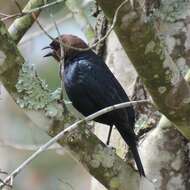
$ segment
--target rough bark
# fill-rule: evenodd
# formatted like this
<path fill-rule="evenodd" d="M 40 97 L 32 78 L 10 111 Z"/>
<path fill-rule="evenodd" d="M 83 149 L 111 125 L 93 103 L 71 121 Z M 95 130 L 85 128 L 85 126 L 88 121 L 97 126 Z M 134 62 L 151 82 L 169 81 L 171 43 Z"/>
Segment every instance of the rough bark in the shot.
<path fill-rule="evenodd" d="M 165 190 L 188 190 L 190 186 L 189 181 L 190 174 L 189 169 L 189 144 L 180 133 L 176 130 L 174 125 L 167 119 L 163 116 L 159 124 L 156 129 L 146 135 L 144 139 L 140 143 L 140 152 L 142 159 L 143 164 L 148 178 L 152 180 L 156 189 Z M 189 31 L 190 29 L 189 10 L 190 2 L 181 2 L 173 0 L 173 1 L 165 1 L 160 8 L 160 15 L 156 12 L 163 19 L 154 20 L 158 27 L 156 31 L 163 35 L 162 36 L 166 43 L 166 47 L 168 52 L 177 65 L 179 70 L 181 71 L 183 75 L 186 74 L 186 79 L 189 84 L 189 80 L 190 72 L 186 73 L 188 69 L 189 61 Z M 114 141 L 113 145 L 119 147 L 119 150 L 123 146 L 118 139 L 117 135 L 112 136 Z M 122 63 L 113 61 L 111 62 L 118 70 L 120 72 L 118 68 L 122 68 Z M 105 132 L 105 130 L 98 129 L 98 134 L 101 134 Z M 124 80 L 128 77 L 127 75 L 123 76 Z M 128 64 L 126 59 L 122 60 Z M 121 73 L 117 73 L 119 77 Z M 157 64 L 156 61 L 152 63 Z M 117 140 L 115 143 L 115 136 Z M 177 8 L 172 8 L 175 6 Z M 121 37 L 118 35 L 119 39 Z M 126 64 L 126 69 L 128 66 Z"/>
<path fill-rule="evenodd" d="M 31 26 L 34 22 L 35 19 L 34 18 L 31 13 L 20 18 L 16 19 L 12 25 L 10 26 L 9 31 L 11 35 L 15 42 L 16 43 L 18 43 L 21 39 L 23 36 Z M 28 11 L 28 10 L 36 8 L 41 6 L 44 5 L 44 0 L 32 0 L 34 1 L 29 1 L 23 10 L 24 11 Z M 36 17 L 39 15 L 40 11 L 36 11 L 35 13 Z"/>
<path fill-rule="evenodd" d="M 179 133 L 175 128 L 175 126 L 168 120 L 163 115 L 156 129 L 149 133 L 141 145 L 141 154 L 143 158 L 143 161 L 148 178 L 152 179 L 155 183 L 155 188 L 163 190 L 188 190 L 190 186 L 189 179 L 190 175 L 189 168 L 190 161 L 189 160 L 189 142 L 181 135 Z M 189 2 L 183 3 L 178 6 L 175 10 L 175 15 L 174 13 L 172 17 L 172 10 L 174 6 L 174 2 L 179 3 L 176 1 L 164 1 L 160 11 L 167 13 L 168 16 L 163 17 L 159 22 L 159 31 L 163 36 L 167 46 L 168 51 L 171 56 L 176 63 L 182 74 L 185 75 L 186 80 L 189 85 L 189 77 L 190 72 L 188 72 L 189 58 L 189 27 L 190 23 L 189 16 Z"/>
<path fill-rule="evenodd" d="M 187 141 L 177 130 L 173 127 L 171 122 L 163 116 L 158 125 L 156 129 L 147 134 L 147 136 L 141 144 L 140 148 L 140 152 L 142 156 L 142 161 L 144 165 L 146 173 L 148 178 L 152 180 L 156 189 L 163 190 L 188 190 L 190 186 L 189 179 L 190 174 L 189 169 L 189 153 Z"/>
<path fill-rule="evenodd" d="M 185 81 L 179 70 L 171 58 L 166 50 L 164 42 L 159 36 L 155 26 L 151 19 L 147 19 L 143 13 L 143 8 L 139 2 L 140 1 L 133 1 L 134 7 L 132 7 L 129 0 L 119 13 L 116 25 L 115 30 L 121 43 L 123 47 L 136 69 L 139 75 L 142 79 L 153 99 L 155 103 L 159 110 L 171 120 L 182 134 L 188 139 L 190 139 L 190 116 L 189 118 L 190 110 L 190 90 L 189 86 Z M 97 0 L 97 1 L 103 10 L 108 19 L 112 20 L 116 9 L 123 1 L 120 0 L 112 2 L 108 0 Z"/>
<path fill-rule="evenodd" d="M 24 64 L 24 60 L 17 49 L 13 40 L 6 29 L 4 24 L 0 21 L 0 51 L 1 55 L 0 66 L 0 78 L 3 84 L 10 94 L 22 109 L 29 110 L 35 113 L 35 119 L 37 115 L 41 119 L 42 116 L 47 124 L 42 126 L 42 122 L 34 121 L 34 123 L 45 130 L 49 129 L 48 134 L 53 137 L 59 131 L 63 129 L 66 123 L 70 123 L 73 119 L 70 114 L 68 115 L 60 115 L 64 113 L 62 107 L 57 102 L 57 98 L 56 94 L 52 94 L 47 88 L 46 84 L 41 81 L 36 75 L 35 70 Z M 140 179 L 139 175 L 128 165 L 115 154 L 115 152 L 111 151 L 103 145 L 101 141 L 96 138 L 88 129 L 85 129 L 85 123 L 76 131 L 74 131 L 65 138 L 64 138 L 59 141 L 60 145 L 69 147 L 71 151 L 75 153 L 76 158 L 78 158 L 91 174 L 93 176 L 109 189 L 131 189 L 135 190 L 140 188 L 139 187 L 146 189 L 148 188 L 153 189 L 152 184 L 145 179 Z M 19 42 L 20 36 L 12 34 L 16 36 L 15 41 Z M 32 117 L 29 112 L 28 116 L 32 119 Z M 32 94 L 34 90 L 36 94 Z M 109 158 L 109 162 L 107 162 L 107 158 Z M 72 146 L 76 144 L 77 141 L 77 146 Z M 26 28 L 30 26 L 28 24 Z M 115 166 L 119 166 L 116 169 Z"/>

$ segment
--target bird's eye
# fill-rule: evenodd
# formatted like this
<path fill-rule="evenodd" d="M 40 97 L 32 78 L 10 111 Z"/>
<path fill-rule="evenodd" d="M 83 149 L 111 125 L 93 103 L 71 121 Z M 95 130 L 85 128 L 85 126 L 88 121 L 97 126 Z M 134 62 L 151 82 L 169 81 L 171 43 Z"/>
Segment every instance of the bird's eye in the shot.
<path fill-rule="evenodd" d="M 60 44 L 56 41 L 54 41 L 49 45 L 53 48 L 51 49 L 58 50 L 60 48 Z"/>

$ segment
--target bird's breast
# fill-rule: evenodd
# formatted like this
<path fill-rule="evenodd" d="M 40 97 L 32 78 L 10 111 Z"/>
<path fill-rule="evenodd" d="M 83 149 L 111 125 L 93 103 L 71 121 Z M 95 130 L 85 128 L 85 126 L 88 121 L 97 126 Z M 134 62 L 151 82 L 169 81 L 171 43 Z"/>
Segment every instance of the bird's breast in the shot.
<path fill-rule="evenodd" d="M 84 78 L 85 77 L 84 73 L 81 73 L 80 68 L 80 61 L 76 61 L 69 64 L 64 70 L 64 83 L 66 91 L 70 99 L 72 100 L 73 104 L 75 104 L 77 98 L 77 102 L 79 97 L 82 98 L 84 96 L 84 92 L 85 93 L 81 84 L 81 82 Z"/>
<path fill-rule="evenodd" d="M 66 88 L 67 86 L 69 87 L 73 87 L 71 86 L 75 85 L 78 80 L 78 69 L 76 64 L 69 64 L 68 66 L 64 68 L 64 72 L 63 74 L 64 76 L 63 77 Z"/>

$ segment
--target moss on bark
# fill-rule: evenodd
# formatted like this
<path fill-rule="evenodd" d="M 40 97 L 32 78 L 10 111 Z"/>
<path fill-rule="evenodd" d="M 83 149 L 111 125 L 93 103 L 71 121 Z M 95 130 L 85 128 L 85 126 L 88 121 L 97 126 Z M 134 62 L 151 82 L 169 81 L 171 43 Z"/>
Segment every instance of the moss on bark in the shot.
<path fill-rule="evenodd" d="M 151 95 L 159 111 L 163 113 L 168 119 L 173 122 L 178 129 L 186 138 L 190 140 L 190 87 L 185 81 L 183 77 L 173 61 L 172 60 L 167 51 L 164 43 L 161 39 L 156 30 L 156 28 L 150 19 L 148 20 L 143 13 L 143 10 L 138 1 L 134 1 L 134 7 L 132 7 L 129 0 L 124 7 L 123 7 L 118 16 L 116 25 L 115 30 L 120 41 L 123 47 L 143 81 Z M 110 21 L 112 20 L 116 9 L 123 1 L 120 0 L 112 2 L 108 0 L 97 0 L 97 1 Z"/>

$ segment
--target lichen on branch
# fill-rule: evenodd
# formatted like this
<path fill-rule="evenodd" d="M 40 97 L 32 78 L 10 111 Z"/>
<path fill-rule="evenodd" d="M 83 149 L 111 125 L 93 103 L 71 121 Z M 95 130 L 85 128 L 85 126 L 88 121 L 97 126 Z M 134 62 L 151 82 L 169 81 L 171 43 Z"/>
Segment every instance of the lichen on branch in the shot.
<path fill-rule="evenodd" d="M 0 20 L 0 49 L 2 57 L 2 61 L 0 69 L 0 79 L 5 87 L 13 98 L 21 107 L 34 111 L 36 115 L 34 116 L 40 116 L 40 119 L 43 118 L 49 122 L 48 125 L 45 126 L 40 123 L 36 123 L 32 117 L 27 112 L 28 115 L 38 127 L 42 128 L 46 131 L 48 127 L 50 130 L 48 134 L 54 136 L 58 130 L 63 130 L 67 121 L 71 122 L 72 118 L 63 116 L 64 120 L 58 120 L 53 117 L 50 118 L 50 122 L 47 118 L 47 114 L 51 116 L 59 115 L 60 111 L 54 110 L 56 106 L 53 104 L 59 105 L 57 102 L 57 96 L 53 94 L 46 88 L 46 84 L 39 80 L 33 68 L 29 66 L 24 64 L 25 63 L 24 59 L 21 55 L 16 46 L 15 42 L 18 42 L 20 38 L 25 33 L 21 33 L 21 36 L 18 36 L 11 32 L 14 37 L 14 42 L 9 34 L 4 24 Z M 84 160 L 80 160 L 85 167 L 87 168 L 91 175 L 96 177 L 96 179 L 109 188 L 110 187 L 115 189 L 120 186 L 124 187 L 128 189 L 138 190 L 138 188 L 140 181 L 139 175 L 122 160 L 117 156 L 118 165 L 122 165 L 119 175 L 120 177 L 119 186 L 116 179 L 110 180 L 110 178 L 106 177 L 107 173 L 106 174 L 107 170 L 100 171 L 100 168 L 96 169 L 92 169 L 91 160 L 86 159 Z M 83 135 L 78 142 L 77 147 L 81 147 L 75 153 L 77 158 L 84 155 L 88 155 L 93 152 L 92 148 L 98 144 L 102 144 L 102 146 L 105 146 L 98 138 L 89 131 L 88 134 L 84 133 L 80 133 L 85 129 L 85 125 L 83 125 L 77 133 L 78 136 Z M 66 139 L 64 138 L 59 141 L 60 146 L 68 145 Z M 20 171 L 20 166 L 16 172 L 13 176 L 14 178 Z M 24 30 L 28 29 L 32 25 L 32 21 Z M 99 154 L 106 149 L 97 150 Z M 113 166 L 110 159 L 108 167 Z M 127 178 L 130 184 L 126 185 Z M 85 150 L 83 148 L 91 152 L 82 152 Z M 132 182 L 131 175 L 134 176 Z M 9 178 L 7 182 L 11 181 Z M 46 95 L 45 99 L 42 98 Z M 97 159 L 94 156 L 93 159 Z M 34 93 L 30 91 L 34 91 Z M 106 154 L 102 154 L 104 156 Z"/>
<path fill-rule="evenodd" d="M 163 113 L 168 119 L 173 122 L 178 129 L 186 138 L 190 140 L 190 103 L 189 99 L 190 95 L 190 87 L 185 81 L 182 75 L 172 59 L 169 55 L 165 43 L 158 32 L 158 27 L 152 19 L 147 18 L 145 13 L 143 12 L 143 8 L 138 0 L 134 0 L 134 7 L 132 7 L 130 1 L 127 2 L 125 7 L 123 7 L 118 16 L 117 21 L 115 28 L 115 31 L 123 47 L 144 83 L 151 95 L 159 111 Z M 103 10 L 108 19 L 112 21 L 116 8 L 124 1 L 120 0 L 111 3 L 109 0 L 97 0 L 97 1 Z M 180 2 L 180 4 L 184 4 L 186 2 Z M 175 9 L 173 9 L 173 14 L 175 14 Z"/>
<path fill-rule="evenodd" d="M 47 83 L 38 76 L 37 71 L 36 71 L 34 66 L 26 63 L 22 65 L 22 69 L 20 70 L 18 80 L 16 84 L 16 88 L 19 95 L 16 100 L 16 103 L 22 108 L 28 109 L 31 110 L 41 110 L 45 111 L 46 116 L 58 119 L 63 119 L 63 107 L 61 104 L 57 104 L 60 99 L 61 95 L 61 88 L 58 88 L 56 91 L 52 92 L 49 89 Z"/>

